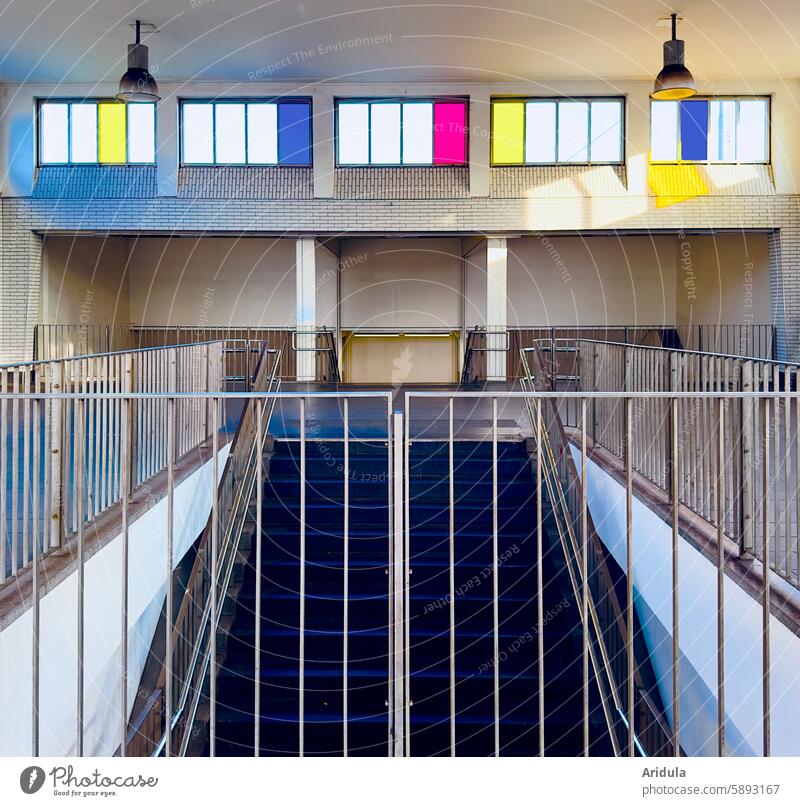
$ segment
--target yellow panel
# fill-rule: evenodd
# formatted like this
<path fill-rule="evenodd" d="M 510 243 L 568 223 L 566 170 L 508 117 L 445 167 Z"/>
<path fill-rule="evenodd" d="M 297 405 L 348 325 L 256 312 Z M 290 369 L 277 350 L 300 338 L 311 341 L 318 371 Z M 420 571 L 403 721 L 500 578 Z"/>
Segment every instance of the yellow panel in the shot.
<path fill-rule="evenodd" d="M 395 386 L 406 383 L 452 383 L 458 380 L 458 334 L 429 335 L 420 333 L 418 336 L 399 335 L 395 336 L 350 336 L 346 339 L 344 353 L 344 373 L 346 382 L 366 384 L 391 384 Z"/>
<path fill-rule="evenodd" d="M 516 164 L 524 162 L 524 125 L 525 107 L 523 102 L 494 102 L 492 106 L 493 115 L 492 128 L 492 163 L 497 164 Z"/>
<path fill-rule="evenodd" d="M 696 166 L 689 164 L 674 165 L 664 164 L 649 164 L 648 184 L 656 199 L 656 207 L 665 207 L 709 194 L 709 189 L 700 172 Z"/>
<path fill-rule="evenodd" d="M 127 159 L 126 138 L 126 107 L 124 103 L 100 103 L 98 111 L 99 145 L 98 151 L 100 163 L 125 163 Z"/>

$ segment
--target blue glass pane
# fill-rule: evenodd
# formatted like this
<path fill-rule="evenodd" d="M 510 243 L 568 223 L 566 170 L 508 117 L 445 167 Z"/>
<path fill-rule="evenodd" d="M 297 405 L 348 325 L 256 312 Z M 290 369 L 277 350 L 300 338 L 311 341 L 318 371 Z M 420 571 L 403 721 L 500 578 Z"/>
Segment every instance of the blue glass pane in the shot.
<path fill-rule="evenodd" d="M 702 161 L 707 160 L 708 122 L 708 101 L 703 100 L 682 101 L 680 108 L 681 160 Z"/>
<path fill-rule="evenodd" d="M 311 161 L 310 124 L 310 103 L 278 103 L 278 156 L 279 164 L 310 165 Z"/>

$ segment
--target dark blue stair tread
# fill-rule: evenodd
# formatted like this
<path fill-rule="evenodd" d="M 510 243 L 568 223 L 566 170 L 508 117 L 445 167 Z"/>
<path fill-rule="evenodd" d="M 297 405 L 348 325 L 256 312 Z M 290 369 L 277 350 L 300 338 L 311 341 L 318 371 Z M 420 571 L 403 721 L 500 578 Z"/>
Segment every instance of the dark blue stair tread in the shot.
<path fill-rule="evenodd" d="M 217 714 L 217 722 L 238 723 L 246 722 L 252 725 L 254 721 L 254 714 L 218 705 Z M 260 717 L 261 723 L 281 723 L 298 726 L 299 722 L 298 712 L 290 712 L 266 713 L 262 710 Z M 341 710 L 334 712 L 318 713 L 307 710 L 303 717 L 306 723 L 329 723 L 334 724 L 343 722 L 343 714 Z M 353 713 L 348 707 L 348 723 L 385 724 L 387 716 L 385 712 L 370 714 Z"/>

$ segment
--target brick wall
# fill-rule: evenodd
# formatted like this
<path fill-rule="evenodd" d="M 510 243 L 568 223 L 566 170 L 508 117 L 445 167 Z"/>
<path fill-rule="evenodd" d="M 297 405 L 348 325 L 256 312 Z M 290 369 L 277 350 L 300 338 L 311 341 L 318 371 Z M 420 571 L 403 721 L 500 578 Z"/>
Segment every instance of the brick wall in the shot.
<path fill-rule="evenodd" d="M 399 167 L 336 168 L 334 176 L 334 197 L 344 199 L 443 199 L 466 198 L 470 195 L 468 166 L 449 166 L 447 167 Z"/>
<path fill-rule="evenodd" d="M 309 175 L 247 169 L 199 169 L 199 175 L 183 176 L 179 197 L 135 196 L 153 169 L 103 169 L 42 171 L 32 198 L 2 198 L 0 239 L 0 355 L 3 361 L 28 358 L 38 305 L 40 265 L 38 234 L 49 232 L 97 231 L 110 233 L 149 232 L 221 233 L 242 232 L 277 235 L 361 233 L 456 234 L 460 235 L 535 232 L 601 231 L 605 232 L 749 230 L 774 231 L 770 247 L 772 296 L 781 349 L 792 355 L 800 355 L 800 197 L 774 194 L 767 169 L 739 166 L 706 193 L 691 199 L 634 195 L 624 188 L 625 176 L 621 169 L 582 170 L 583 187 L 573 183 L 575 169 L 493 169 L 492 197 L 468 197 L 466 169 L 347 169 L 351 197 L 318 200 L 309 196 Z M 101 171 L 108 197 L 98 197 L 88 176 Z M 356 195 L 368 192 L 372 173 L 388 184 L 369 190 L 372 200 Z M 417 184 L 409 170 L 438 185 Z M 391 176 L 405 177 L 408 187 L 392 185 Z M 280 199 L 269 197 L 279 187 L 287 186 Z M 202 171 L 215 171 L 208 179 Z"/>

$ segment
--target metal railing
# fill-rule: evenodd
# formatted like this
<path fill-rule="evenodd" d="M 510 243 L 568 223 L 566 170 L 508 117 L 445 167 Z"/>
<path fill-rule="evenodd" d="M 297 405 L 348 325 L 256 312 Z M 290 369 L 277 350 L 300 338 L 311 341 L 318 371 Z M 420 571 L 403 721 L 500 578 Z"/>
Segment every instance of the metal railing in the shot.
<path fill-rule="evenodd" d="M 574 596 L 581 609 L 583 656 L 591 658 L 595 680 L 605 680 L 611 701 L 603 700 L 607 723 L 612 734 L 615 754 L 653 756 L 682 755 L 678 737 L 669 726 L 662 707 L 657 706 L 658 694 L 644 685 L 641 667 L 647 663 L 647 653 L 633 637 L 638 625 L 630 597 L 627 610 L 620 604 L 609 559 L 588 506 L 586 475 L 587 469 L 587 441 L 582 430 L 580 444 L 580 468 L 573 457 L 568 436 L 559 412 L 561 401 L 556 398 L 526 397 L 525 402 L 536 446 L 537 463 L 545 480 L 563 553 L 570 573 Z M 553 378 L 541 352 L 534 350 L 520 353 L 525 374 L 520 388 L 531 393 L 540 390 L 555 391 Z M 586 422 L 586 413 L 594 401 L 584 398 L 573 400 L 581 414 L 580 423 Z M 589 755 L 588 732 L 584 729 L 584 754 Z M 588 663 L 584 662 L 584 688 L 588 689 Z M 584 697 L 584 721 L 588 721 L 588 700 Z M 603 663 L 601 669 L 594 655 L 599 655 Z"/>
<path fill-rule="evenodd" d="M 769 362 L 584 341 L 579 348 L 582 386 L 592 387 L 585 391 L 556 393 L 558 418 L 563 423 L 558 452 L 563 462 L 571 463 L 574 450 L 581 450 L 581 473 L 572 470 L 569 485 L 572 515 L 583 512 L 582 530 L 587 530 L 585 493 L 587 450 L 624 486 L 626 495 L 626 612 L 624 623 L 628 676 L 628 721 L 634 711 L 630 684 L 636 669 L 633 630 L 633 496 L 643 495 L 672 529 L 670 554 L 672 599 L 671 650 L 671 749 L 676 755 L 681 751 L 680 718 L 679 567 L 680 544 L 687 534 L 716 569 L 716 609 L 709 615 L 716 629 L 716 731 L 711 738 L 718 756 L 728 754 L 726 696 L 725 635 L 726 580 L 730 578 L 750 593 L 762 610 L 760 644 L 751 648 L 752 664 L 761 668 L 761 751 L 765 756 L 771 753 L 771 613 L 777 607 L 786 610 L 786 602 L 777 603 L 773 573 L 797 585 L 798 501 L 797 475 L 800 401 L 796 367 Z M 554 375 L 542 352 L 533 347 L 522 352 L 523 364 L 531 360 L 538 367 L 528 375 L 539 389 L 553 388 Z M 598 447 L 611 455 L 611 462 L 595 451 Z M 661 496 L 647 488 L 648 481 L 661 491 Z M 596 536 L 590 516 L 587 529 Z M 695 618 L 706 616 L 694 608 Z"/>
<path fill-rule="evenodd" d="M 281 382 L 278 376 L 281 358 L 280 351 L 265 349 L 261 355 L 252 385 L 252 393 L 266 393 L 266 398 L 248 397 L 220 482 L 215 484 L 219 476 L 217 450 L 214 451 L 212 476 L 215 481 L 211 514 L 200 540 L 194 564 L 174 624 L 172 618 L 173 568 L 168 567 L 164 661 L 158 681 L 159 697 L 148 702 L 148 709 L 164 716 L 158 722 L 158 733 L 149 744 L 151 755 L 186 754 L 191 740 L 200 701 L 206 682 L 216 679 L 216 638 L 221 607 L 226 599 L 243 533 L 252 517 L 251 512 L 253 493 L 256 486 L 256 540 L 260 531 L 261 508 L 262 452 Z M 220 402 L 212 401 L 213 418 L 218 426 Z"/>
<path fill-rule="evenodd" d="M 545 342 L 562 345 L 564 349 L 559 352 L 559 374 L 569 375 L 572 369 L 567 347 L 583 340 L 604 341 L 634 345 L 719 353 L 771 361 L 775 356 L 775 327 L 767 324 L 698 324 L 694 325 L 591 325 L 517 326 L 497 331 L 496 343 L 492 343 L 492 331 L 485 328 L 473 328 L 467 331 L 462 369 L 461 384 L 483 381 L 487 379 L 487 359 L 491 356 L 505 365 L 505 373 L 508 381 L 518 381 L 526 376 L 520 350 Z"/>
<path fill-rule="evenodd" d="M 341 380 L 340 375 L 335 333 L 327 328 L 323 327 L 309 330 L 294 330 L 291 335 L 291 348 L 294 354 L 312 353 L 314 357 L 315 378 L 319 382 L 339 384 Z"/>
<path fill-rule="evenodd" d="M 256 567 L 261 568 L 262 502 L 264 477 L 262 453 L 276 402 L 299 404 L 301 456 L 305 454 L 310 439 L 306 436 L 307 401 L 323 399 L 341 404 L 345 450 L 344 474 L 348 478 L 349 405 L 354 399 L 385 400 L 388 418 L 392 397 L 386 393 L 320 393 L 310 396 L 299 393 L 280 392 L 280 380 L 276 377 L 281 354 L 276 354 L 271 366 L 262 359 L 254 384 L 253 393 L 246 397 L 246 406 L 220 483 L 212 492 L 211 512 L 175 623 L 166 627 L 165 664 L 157 684 L 164 696 L 149 704 L 150 709 L 164 714 L 163 725 L 156 741 L 144 742 L 151 755 L 191 755 L 205 744 L 211 757 L 216 754 L 216 680 L 218 669 L 217 635 L 221 616 L 238 560 L 243 533 L 248 527 L 253 530 L 256 543 Z M 259 702 L 261 647 L 257 637 L 253 649 L 253 683 L 255 687 L 253 722 L 255 755 L 260 745 L 261 712 Z M 301 581 L 300 596 L 300 668 L 302 689 L 303 649 L 305 597 Z M 256 574 L 255 623 L 261 625 L 260 574 Z M 298 723 L 300 754 L 303 755 L 304 709 L 302 695 Z M 306 567 L 303 532 L 301 536 L 300 564 L 302 576 Z M 305 522 L 305 499 L 303 495 L 299 517 L 302 532 Z M 305 490 L 304 462 L 301 461 L 300 489 Z M 391 455 L 391 434 L 389 430 L 387 455 Z M 347 567 L 345 563 L 343 586 L 347 586 Z M 221 401 L 213 398 L 212 408 L 218 407 Z M 345 557 L 349 532 L 345 528 Z M 348 633 L 346 615 L 342 634 Z M 386 484 L 392 485 L 391 469 Z M 348 689 L 346 685 L 342 696 L 347 697 Z M 172 580 L 172 568 L 166 570 Z M 170 613 L 169 598 L 166 607 Z"/>
<path fill-rule="evenodd" d="M 141 487 L 173 461 L 205 442 L 211 433 L 206 401 L 196 397 L 184 396 L 176 406 L 177 430 L 171 456 L 164 439 L 167 417 L 167 401 L 150 398 L 127 404 L 122 395 L 134 393 L 196 393 L 223 390 L 223 342 L 211 342 L 160 349 L 156 348 L 0 366 L 0 584 L 29 568 L 37 552 L 45 554 L 66 544 L 90 523 L 121 502 L 125 472 L 130 489 Z M 76 394 L 74 398 L 47 397 L 54 394 Z"/>
<path fill-rule="evenodd" d="M 467 333 L 460 384 L 468 384 L 486 380 L 489 370 L 489 364 L 493 357 L 505 365 L 510 343 L 510 332 L 504 328 L 492 328 L 478 327 L 470 329 Z"/>
<path fill-rule="evenodd" d="M 487 427 L 491 443 L 492 579 L 495 750 L 498 756 L 501 695 L 498 604 L 502 595 L 497 538 L 501 527 L 498 505 L 500 402 L 517 403 L 530 420 L 535 441 L 536 505 L 529 517 L 538 534 L 537 559 L 541 559 L 545 493 L 551 501 L 573 600 L 580 609 L 582 630 L 584 753 L 591 725 L 590 696 L 593 685 L 599 692 L 603 721 L 615 754 L 681 753 L 681 687 L 679 597 L 699 592 L 681 590 L 678 546 L 685 519 L 681 462 L 691 461 L 690 485 L 700 470 L 700 457 L 688 459 L 687 435 L 718 458 L 702 468 L 710 476 L 717 513 L 713 559 L 717 582 L 715 608 L 692 613 L 718 630 L 715 745 L 718 755 L 727 754 L 725 692 L 730 670 L 725 667 L 725 583 L 733 555 L 726 545 L 725 518 L 732 478 L 726 441 L 731 421 L 745 433 L 752 419 L 760 424 L 750 452 L 760 455 L 761 486 L 753 487 L 753 519 L 761 531 L 762 557 L 772 558 L 777 537 L 787 528 L 796 547 L 796 530 L 759 513 L 783 513 L 771 505 L 775 492 L 768 476 L 776 458 L 775 439 L 786 433 L 796 445 L 797 419 L 781 420 L 780 434 L 774 434 L 775 409 L 789 399 L 796 413 L 799 401 L 795 372 L 788 387 L 739 390 L 708 388 L 677 390 L 552 391 L 552 376 L 542 351 L 524 351 L 522 361 L 529 362 L 525 392 L 406 392 L 404 414 L 392 412 L 393 392 L 289 393 L 277 391 L 277 355 L 265 353 L 257 368 L 251 393 L 185 392 L 98 391 L 92 386 L 72 391 L 2 391 L 0 402 L 45 410 L 48 405 L 71 406 L 78 410 L 74 460 L 77 478 L 85 478 L 86 454 L 82 430 L 88 408 L 120 401 L 121 456 L 130 458 L 136 450 L 130 425 L 136 409 L 152 404 L 163 405 L 167 480 L 167 526 L 165 663 L 149 707 L 130 723 L 127 698 L 128 584 L 128 494 L 133 477 L 130 462 L 120 462 L 120 503 L 122 507 L 120 705 L 121 752 L 192 753 L 199 725 L 207 723 L 209 755 L 215 755 L 219 624 L 240 557 L 242 534 L 254 528 L 258 553 L 262 526 L 263 445 L 275 401 L 298 406 L 300 470 L 299 710 L 297 720 L 301 755 L 305 723 L 304 639 L 306 486 L 305 466 L 310 408 L 332 402 L 342 415 L 345 458 L 349 452 L 351 402 L 365 398 L 384 403 L 386 420 L 388 513 L 387 578 L 388 605 L 387 674 L 388 754 L 408 755 L 412 704 L 410 653 L 411 574 L 409 545 L 410 459 L 412 405 L 438 400 L 444 403 L 444 418 L 422 410 L 423 439 L 441 439 L 450 445 L 450 545 L 455 539 L 453 477 L 454 410 L 463 398 L 473 407 L 469 415 Z M 641 640 L 634 597 L 634 492 L 652 446 L 666 442 L 672 604 L 669 721 L 645 678 L 647 662 L 636 649 Z M 211 514 L 178 616 L 172 621 L 175 457 L 179 440 L 179 406 L 188 401 L 207 413 L 212 442 Z M 588 509 L 588 462 L 604 449 L 620 460 L 618 476 L 625 493 L 625 557 L 616 580 Z M 758 667 L 762 699 L 762 753 L 771 753 L 771 678 L 770 627 L 773 592 L 770 573 L 753 562 L 748 570 L 762 613 L 760 640 L 747 647 Z M 83 609 L 84 529 L 77 528 L 78 659 L 77 752 L 82 754 L 84 724 Z M 219 434 L 223 400 L 242 399 L 246 404 L 226 469 L 219 484 Z M 38 690 L 40 555 L 33 550 L 33 755 L 37 755 L 40 719 Z M 548 662 L 537 639 L 539 709 L 544 708 Z M 257 693 L 253 715 L 254 748 L 259 748 L 260 707 Z M 628 352 L 626 378 L 640 365 L 642 380 L 653 375 Z M 448 605 L 455 615 L 454 564 L 450 560 Z M 542 565 L 537 562 L 538 576 L 529 594 L 542 602 Z M 731 409 L 752 405 L 751 415 L 733 421 Z M 543 720 L 539 720 L 539 753 L 548 753 Z M 254 681 L 259 681 L 260 648 L 256 642 L 253 655 Z M 536 635 L 543 636 L 545 615 L 536 611 Z M 451 703 L 457 703 L 454 669 L 451 661 Z M 45 522 L 36 508 L 33 533 Z M 653 415 L 635 415 L 656 401 Z M 608 355 L 597 367 L 618 365 Z M 256 595 L 256 626 L 263 615 Z M 707 404 L 708 421 L 695 413 Z M 42 443 L 34 438 L 34 462 Z M 611 595 L 622 583 L 625 596 Z M 741 442 L 741 434 L 731 433 L 732 443 Z M 346 459 L 342 478 L 350 479 Z M 686 374 L 696 369 L 687 358 Z M 343 641 L 349 629 L 345 615 Z M 636 350 L 628 345 L 603 345 Z"/>
<path fill-rule="evenodd" d="M 219 341 L 225 341 L 224 375 L 232 382 L 236 381 L 240 391 L 249 391 L 245 379 L 253 377 L 255 366 L 263 346 L 281 353 L 280 377 L 284 380 L 294 380 L 297 375 L 298 354 L 314 351 L 317 382 L 339 382 L 339 369 L 335 333 L 324 326 L 303 332 L 290 327 L 233 326 L 37 324 L 34 329 L 34 358 L 38 360 L 52 360 L 117 350 L 129 350 Z M 312 345 L 297 346 L 297 332 L 309 337 Z"/>
<path fill-rule="evenodd" d="M 637 448 L 632 457 L 634 471 L 665 492 L 670 491 L 674 476 L 680 503 L 737 544 L 739 556 L 752 555 L 764 561 L 767 529 L 775 532 L 769 550 L 769 564 L 774 572 L 798 587 L 798 535 L 800 524 L 798 413 L 799 366 L 772 361 L 580 340 L 573 355 L 576 373 L 571 380 L 561 376 L 560 388 L 584 391 L 706 393 L 679 405 L 677 424 L 680 450 L 674 470 L 670 451 L 671 415 L 669 398 L 656 396 L 640 399 L 633 404 L 633 425 Z M 619 399 L 596 399 L 592 401 L 589 434 L 593 444 L 607 449 L 616 459 L 624 459 L 626 434 L 625 411 Z M 719 403 L 714 396 L 726 392 L 761 392 L 775 395 L 769 399 L 742 398 Z M 560 412 L 566 427 L 577 428 L 579 415 L 575 401 L 564 401 Z M 554 382 L 553 361 L 545 361 L 549 383 Z M 720 456 L 716 448 L 720 438 L 724 449 Z M 768 441 L 769 456 L 760 448 Z M 536 348 L 523 351 L 523 356 L 533 354 Z"/>

